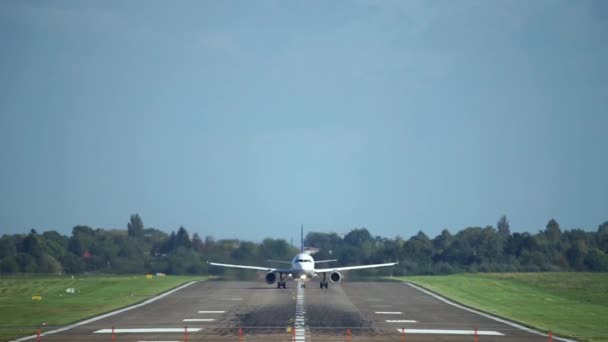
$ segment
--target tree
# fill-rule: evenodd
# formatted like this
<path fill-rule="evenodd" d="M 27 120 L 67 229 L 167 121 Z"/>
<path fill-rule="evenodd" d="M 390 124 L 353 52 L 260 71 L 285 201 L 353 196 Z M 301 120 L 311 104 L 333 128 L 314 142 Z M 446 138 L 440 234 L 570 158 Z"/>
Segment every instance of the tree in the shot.
<path fill-rule="evenodd" d="M 433 249 L 433 245 L 425 233 L 419 231 L 416 235 L 411 238 L 404 244 L 404 248 L 406 255 L 411 259 L 418 262 L 419 264 L 428 265 L 432 262 Z"/>
<path fill-rule="evenodd" d="M 13 273 L 18 272 L 19 268 L 17 262 L 13 256 L 7 256 L 0 261 L 0 273 Z"/>
<path fill-rule="evenodd" d="M 598 242 L 597 242 L 599 247 L 604 253 L 608 253 L 608 221 L 605 222 L 598 226 L 597 238 Z"/>
<path fill-rule="evenodd" d="M 204 244 L 198 233 L 196 233 L 193 235 L 192 242 L 192 246 L 195 251 L 199 252 L 203 252 L 204 250 Z"/>
<path fill-rule="evenodd" d="M 180 226 L 176 235 L 175 240 L 175 248 L 180 247 L 191 248 L 191 243 L 188 232 L 187 231 L 183 226 Z"/>
<path fill-rule="evenodd" d="M 608 269 L 608 257 L 605 253 L 598 249 L 594 248 L 588 252 L 583 261 L 586 267 L 591 271 L 604 271 Z"/>
<path fill-rule="evenodd" d="M 138 213 L 130 216 L 130 221 L 127 226 L 128 234 L 129 236 L 137 238 L 143 237 L 144 233 L 144 226 L 141 218 Z"/>
<path fill-rule="evenodd" d="M 16 240 L 17 240 L 15 236 L 5 235 L 3 235 L 0 239 L 0 258 L 2 258 L 10 256 L 14 257 L 17 253 L 17 249 L 16 247 L 17 243 Z"/>
<path fill-rule="evenodd" d="M 503 215 L 499 220 L 497 224 L 497 228 L 499 236 L 504 240 L 506 240 L 510 235 L 510 227 L 509 222 L 507 219 L 505 215 Z"/>
<path fill-rule="evenodd" d="M 554 243 L 559 241 L 561 236 L 561 230 L 558 223 L 553 219 L 550 219 L 546 226 L 545 235 L 549 241 Z"/>
<path fill-rule="evenodd" d="M 435 252 L 434 261 L 438 262 L 439 261 L 449 261 L 446 255 L 446 252 L 452 242 L 453 238 L 449 231 L 447 229 L 443 229 L 440 235 L 439 235 L 433 239 L 433 245 Z"/>
<path fill-rule="evenodd" d="M 358 247 L 362 247 L 366 242 L 372 241 L 372 236 L 366 228 L 361 228 L 359 229 L 354 229 L 345 235 L 343 240 L 348 244 Z"/>

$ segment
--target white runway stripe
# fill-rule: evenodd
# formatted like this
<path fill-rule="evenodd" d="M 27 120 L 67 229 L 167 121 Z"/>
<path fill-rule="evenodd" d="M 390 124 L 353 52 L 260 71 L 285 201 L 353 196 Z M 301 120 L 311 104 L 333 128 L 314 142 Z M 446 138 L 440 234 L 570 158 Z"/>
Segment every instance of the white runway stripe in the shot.
<path fill-rule="evenodd" d="M 401 312 L 396 312 L 382 311 L 378 311 L 374 313 L 378 314 L 382 314 L 393 315 L 398 315 L 403 313 Z"/>
<path fill-rule="evenodd" d="M 65 331 L 93 322 L 112 316 L 134 309 L 138 308 L 170 295 L 182 289 L 195 283 L 197 283 L 193 281 L 166 292 L 162 294 L 147 300 L 141 303 L 137 304 L 105 314 L 81 321 L 80 322 L 42 333 L 40 336 L 44 336 L 61 332 Z M 29 340 L 37 338 L 37 335 L 32 335 L 24 337 L 15 340 L 13 341 L 17 342 Z"/>
<path fill-rule="evenodd" d="M 297 298 L 296 303 L 296 310 L 294 326 L 295 331 L 294 332 L 294 340 L 300 342 L 304 342 L 306 339 L 305 319 L 304 300 L 304 290 L 301 286 L 302 283 L 298 281 L 298 288 L 296 298 Z"/>
<path fill-rule="evenodd" d="M 183 328 L 118 328 L 113 330 L 116 333 L 180 333 L 186 330 Z M 105 333 L 105 334 L 113 332 L 111 328 L 109 329 L 101 329 L 94 332 L 95 333 Z M 198 332 L 202 330 L 202 328 L 192 328 L 188 327 L 187 330 L 190 333 L 194 332 Z"/>
<path fill-rule="evenodd" d="M 386 320 L 386 323 L 417 323 L 417 321 L 415 320 Z"/>
<path fill-rule="evenodd" d="M 179 341 L 165 341 L 149 340 L 140 340 L 137 342 L 181 342 Z"/>
<path fill-rule="evenodd" d="M 478 311 L 461 305 L 453 302 L 445 298 L 427 290 L 411 283 L 404 283 L 402 284 L 407 285 L 431 296 L 447 304 L 461 309 L 493 320 L 530 333 L 542 336 L 547 337 L 547 334 L 538 331 L 524 326 L 520 324 L 496 317 L 489 314 Z M 575 340 L 554 336 L 553 335 L 553 340 L 567 342 L 576 342 Z"/>
<path fill-rule="evenodd" d="M 196 318 L 192 319 L 185 319 L 182 321 L 187 322 L 210 322 L 215 321 L 215 319 L 201 318 Z"/>
<path fill-rule="evenodd" d="M 460 330 L 438 329 L 405 329 L 406 334 L 434 334 L 457 335 L 474 335 L 476 331 L 472 330 Z M 476 332 L 480 336 L 505 336 L 501 333 L 496 331 L 485 331 L 481 330 Z M 400 333 L 402 332 L 402 329 L 395 329 Z"/>
<path fill-rule="evenodd" d="M 210 313 L 208 314 L 215 313 L 225 313 L 225 311 L 198 311 L 198 313 Z"/>

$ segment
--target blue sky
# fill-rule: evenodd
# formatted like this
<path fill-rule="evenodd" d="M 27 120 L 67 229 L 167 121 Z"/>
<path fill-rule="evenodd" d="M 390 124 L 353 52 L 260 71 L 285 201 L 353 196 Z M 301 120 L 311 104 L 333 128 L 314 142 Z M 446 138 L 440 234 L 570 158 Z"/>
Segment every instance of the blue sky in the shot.
<path fill-rule="evenodd" d="M 468 226 L 493 225 L 505 213 L 514 231 L 539 231 L 552 216 L 565 228 L 594 229 L 608 218 L 608 43 L 608 3 L 604 1 L 443 1 L 30 1 L 1 1 L 0 9 L 0 234 L 51 229 L 69 233 L 74 225 L 125 228 L 130 213 L 140 213 L 146 226 L 170 230 L 183 225 L 192 232 L 223 238 L 258 240 L 263 237 L 297 238 L 300 223 L 310 230 L 344 233 L 355 227 L 366 227 L 375 235 L 408 237 L 421 229 L 432 237 L 446 227 L 453 232 Z"/>

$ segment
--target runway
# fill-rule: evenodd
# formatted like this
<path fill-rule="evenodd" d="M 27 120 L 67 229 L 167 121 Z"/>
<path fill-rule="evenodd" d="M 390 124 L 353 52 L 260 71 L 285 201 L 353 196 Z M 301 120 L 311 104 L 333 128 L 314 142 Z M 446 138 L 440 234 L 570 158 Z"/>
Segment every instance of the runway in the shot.
<path fill-rule="evenodd" d="M 420 290 L 400 282 L 345 282 L 341 284 L 330 284 L 329 289 L 321 289 L 316 281 L 307 283 L 307 288 L 298 290 L 297 282 L 287 282 L 288 289 L 280 289 L 262 282 L 238 281 L 208 281 L 195 283 L 148 304 L 57 333 L 42 336 L 40 341 L 111 341 L 114 335 L 114 341 L 260 341 L 264 340 L 281 341 L 487 341 L 547 341 L 547 337 L 534 334 L 448 304 Z M 476 328 L 478 333 L 477 340 L 474 335 Z"/>

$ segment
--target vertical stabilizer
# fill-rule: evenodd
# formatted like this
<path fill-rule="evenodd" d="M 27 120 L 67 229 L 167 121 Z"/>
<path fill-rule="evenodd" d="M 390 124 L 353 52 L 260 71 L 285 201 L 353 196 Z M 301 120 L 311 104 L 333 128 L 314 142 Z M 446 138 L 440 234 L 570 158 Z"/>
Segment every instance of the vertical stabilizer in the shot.
<path fill-rule="evenodd" d="M 304 253 L 304 238 L 303 229 L 303 225 L 301 225 L 301 244 L 300 253 Z"/>

